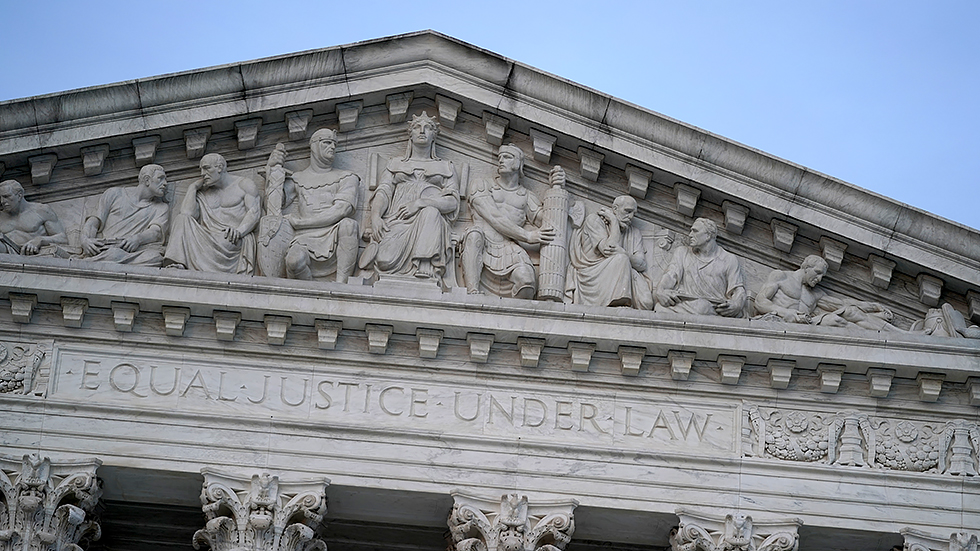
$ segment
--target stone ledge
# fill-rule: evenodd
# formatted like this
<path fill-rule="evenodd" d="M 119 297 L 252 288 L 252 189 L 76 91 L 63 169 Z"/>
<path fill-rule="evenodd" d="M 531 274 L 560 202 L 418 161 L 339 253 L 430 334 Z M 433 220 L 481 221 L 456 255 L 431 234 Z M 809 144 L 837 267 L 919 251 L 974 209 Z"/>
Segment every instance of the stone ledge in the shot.
<path fill-rule="evenodd" d="M 113 302 L 137 303 L 140 313 L 162 312 L 164 307 L 187 308 L 191 316 L 213 317 L 215 310 L 240 312 L 243 321 L 264 322 L 267 316 L 291 316 L 294 325 L 314 327 L 316 318 L 341 320 L 345 328 L 362 331 L 367 324 L 391 325 L 393 333 L 415 335 L 419 328 L 442 330 L 446 338 L 466 340 L 467 333 L 493 334 L 495 342 L 516 343 L 518 338 L 543 339 L 544 346 L 568 349 L 569 342 L 595 342 L 597 351 L 618 354 L 619 347 L 642 344 L 649 355 L 665 357 L 670 349 L 696 349 L 698 360 L 714 362 L 719 354 L 743 356 L 748 365 L 767 365 L 770 359 L 795 360 L 797 370 L 815 370 L 820 363 L 844 365 L 843 373 L 865 375 L 870 368 L 892 369 L 899 378 L 914 379 L 920 372 L 945 374 L 948 382 L 963 383 L 968 377 L 980 375 L 980 368 L 975 359 L 980 348 L 979 341 L 768 323 L 763 321 L 659 314 L 649 311 L 590 307 L 473 295 L 443 294 L 436 289 L 416 291 L 411 297 L 398 296 L 370 286 L 288 280 L 246 276 L 227 276 L 224 281 L 215 280 L 211 274 L 44 258 L 32 259 L 30 264 L 13 262 L 21 258 L 0 254 L 0 290 L 37 296 L 39 303 L 60 305 L 65 289 L 72 289 L 70 296 L 88 300 L 90 308 L 111 308 Z M 119 282 L 125 282 L 125 295 L 121 294 Z"/>

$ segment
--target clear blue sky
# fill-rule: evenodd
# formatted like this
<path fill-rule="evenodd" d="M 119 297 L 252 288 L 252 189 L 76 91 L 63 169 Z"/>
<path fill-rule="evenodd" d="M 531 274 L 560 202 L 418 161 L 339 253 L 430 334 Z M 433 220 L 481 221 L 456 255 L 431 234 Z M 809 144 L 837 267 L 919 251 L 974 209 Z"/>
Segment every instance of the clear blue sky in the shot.
<path fill-rule="evenodd" d="M 0 100 L 10 99 L 360 41 L 429 28 L 972 227 L 980 228 L 980 106 L 980 2 L 907 1 L 677 1 L 454 2 L 291 1 L 186 2 L 43 1 L 0 0 L 4 23 L 0 38 Z"/>

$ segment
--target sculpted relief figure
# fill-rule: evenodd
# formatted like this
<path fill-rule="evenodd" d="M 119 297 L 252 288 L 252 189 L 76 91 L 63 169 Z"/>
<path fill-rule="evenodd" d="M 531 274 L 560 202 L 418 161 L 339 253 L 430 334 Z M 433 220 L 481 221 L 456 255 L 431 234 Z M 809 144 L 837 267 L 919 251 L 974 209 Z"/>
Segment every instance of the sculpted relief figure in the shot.
<path fill-rule="evenodd" d="M 165 255 L 165 263 L 193 270 L 232 273 L 249 274 L 253 272 L 256 246 L 255 237 L 252 233 L 259 219 L 261 202 L 257 186 L 249 179 L 227 173 L 227 163 L 221 155 L 212 153 L 201 158 L 200 165 L 202 178 L 191 183 L 182 202 Z"/>
<path fill-rule="evenodd" d="M 160 266 L 163 260 L 163 243 L 169 223 L 169 207 L 162 200 L 167 185 L 166 174 L 161 166 L 149 163 L 140 170 L 137 186 L 131 187 L 114 187 L 105 191 L 100 198 L 96 212 L 88 216 L 83 225 L 80 237 L 83 254 L 90 260 L 149 266 Z"/>
<path fill-rule="evenodd" d="M 284 216 L 292 230 L 292 236 L 285 250 L 285 277 L 308 280 L 334 276 L 337 282 L 346 282 L 354 273 L 358 248 L 358 224 L 352 217 L 357 206 L 359 177 L 351 172 L 333 168 L 338 133 L 330 129 L 320 129 L 310 139 L 310 165 L 307 169 L 292 173 L 283 182 L 282 194 L 277 199 L 283 202 L 281 211 L 289 212 Z M 285 160 L 285 149 L 278 146 L 269 158 L 267 175 L 272 175 L 277 167 L 281 167 Z M 275 211 L 268 203 L 277 200 L 275 194 L 268 193 L 267 212 Z"/>
<path fill-rule="evenodd" d="M 678 247 L 661 279 L 657 292 L 656 312 L 671 312 L 702 315 L 719 315 L 729 317 L 743 317 L 746 303 L 746 293 L 740 265 L 737 257 L 726 251 L 716 242 L 717 226 L 713 221 L 699 217 L 692 225 L 689 237 L 689 245 Z"/>
<path fill-rule="evenodd" d="M 38 203 L 30 202 L 24 199 L 24 191 L 21 185 L 15 180 L 0 181 L 0 253 L 30 255 L 38 254 L 43 247 L 51 245 L 67 245 L 68 241 L 64 228 L 54 211 L 48 206 Z"/>
<path fill-rule="evenodd" d="M 583 225 L 572 232 L 569 255 L 572 272 L 568 281 L 573 303 L 595 306 L 630 306 L 640 309 L 649 309 L 653 307 L 653 296 L 650 284 L 643 274 L 647 269 L 641 233 L 631 226 L 637 207 L 636 200 L 627 195 L 616 197 L 611 208 L 600 208 L 598 212 L 586 216 Z"/>
<path fill-rule="evenodd" d="M 542 204 L 537 196 L 522 185 L 524 161 L 524 152 L 512 143 L 499 147 L 496 179 L 477 182 L 468 193 L 468 201 L 473 214 L 474 225 L 464 233 L 461 245 L 461 261 L 466 288 L 470 294 L 482 293 L 485 288 L 496 295 L 530 299 L 534 298 L 536 278 L 532 262 L 524 247 L 552 242 L 556 233 L 552 227 L 541 227 Z"/>
<path fill-rule="evenodd" d="M 779 319 L 786 322 L 839 327 L 856 326 L 873 330 L 900 330 L 889 323 L 893 314 L 879 303 L 836 298 L 830 296 L 823 290 L 817 287 L 828 270 L 828 263 L 820 256 L 810 254 L 796 271 L 773 270 L 755 300 L 756 309 L 766 317 Z"/>
<path fill-rule="evenodd" d="M 361 264 L 366 267 L 372 260 L 378 274 L 406 275 L 441 282 L 454 257 L 450 228 L 460 209 L 459 180 L 452 162 L 439 159 L 435 154 L 435 140 L 438 133 L 438 122 L 424 113 L 412 117 L 410 125 L 410 138 L 405 157 L 389 160 L 371 204 L 371 242 L 365 250 Z"/>

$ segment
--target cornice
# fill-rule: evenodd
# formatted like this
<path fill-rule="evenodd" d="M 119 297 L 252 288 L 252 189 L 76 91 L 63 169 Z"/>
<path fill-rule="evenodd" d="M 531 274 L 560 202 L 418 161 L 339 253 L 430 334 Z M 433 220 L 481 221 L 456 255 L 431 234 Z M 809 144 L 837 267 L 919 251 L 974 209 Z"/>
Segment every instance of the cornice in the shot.
<path fill-rule="evenodd" d="M 470 333 L 493 335 L 495 343 L 521 343 L 520 338 L 543 339 L 544 346 L 564 348 L 571 342 L 594 343 L 596 351 L 618 353 L 621 347 L 642 347 L 648 356 L 667 357 L 671 351 L 692 351 L 698 360 L 715 362 L 719 355 L 743 356 L 747 364 L 766 366 L 771 360 L 795 361 L 795 369 L 816 370 L 820 364 L 843 365 L 843 373 L 866 374 L 870 368 L 892 369 L 899 378 L 915 379 L 921 374 L 944 373 L 946 382 L 961 383 L 980 375 L 980 341 L 861 330 L 778 324 L 757 320 L 681 316 L 620 308 L 607 308 L 469 295 L 462 288 L 447 294 L 436 288 L 385 288 L 382 283 L 371 286 L 232 275 L 219 279 L 202 272 L 137 267 L 40 257 L 25 263 L 21 257 L 0 254 L 0 292 L 37 297 L 37 302 L 64 306 L 64 298 L 85 299 L 89 308 L 111 308 L 113 301 L 138 304 L 140 313 L 161 313 L 165 307 L 187 309 L 188 315 L 211 318 L 216 311 L 241 313 L 241 319 L 263 323 L 267 316 L 288 317 L 294 326 L 314 326 L 317 320 L 341 321 L 343 329 L 363 331 L 370 326 L 391 326 L 393 333 L 416 335 L 419 329 L 442 331 L 446 338 L 466 340 Z"/>

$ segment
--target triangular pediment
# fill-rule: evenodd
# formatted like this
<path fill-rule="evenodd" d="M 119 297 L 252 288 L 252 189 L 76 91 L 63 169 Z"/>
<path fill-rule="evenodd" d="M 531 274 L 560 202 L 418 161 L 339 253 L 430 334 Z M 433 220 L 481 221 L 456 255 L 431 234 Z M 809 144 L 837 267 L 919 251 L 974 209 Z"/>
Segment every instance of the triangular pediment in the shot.
<path fill-rule="evenodd" d="M 455 497 L 531 488 L 553 505 L 581 495 L 581 533 L 590 544 L 706 545 L 690 534 L 752 529 L 753 521 L 730 511 L 756 514 L 756 535 L 795 534 L 803 516 L 811 542 L 830 541 L 841 531 L 880 543 L 903 527 L 947 533 L 978 514 L 956 510 L 980 464 L 975 408 L 980 400 L 980 282 L 980 232 L 432 31 L 0 103 L 0 179 L 22 184 L 30 218 L 0 212 L 0 357 L 0 399 L 28 421 L 12 423 L 12 448 L 35 448 L 33 422 L 56 448 L 93 454 L 108 448 L 109 494 L 146 476 L 158 482 L 115 500 L 198 506 L 189 479 L 216 460 L 245 471 L 258 465 L 336 476 L 342 519 L 421 526 L 427 537 L 445 518 L 450 482 L 466 490 Z M 105 222 L 111 215 L 140 227 L 109 236 Z M 13 229 L 38 237 L 41 255 L 28 254 Z M 164 196 L 141 195 L 161 174 L 166 173 Z M 685 508 L 694 503 L 725 511 L 700 514 Z M 82 417 L 98 428 L 85 433 L 71 424 Z M 145 251 L 154 262 L 125 264 Z"/>

